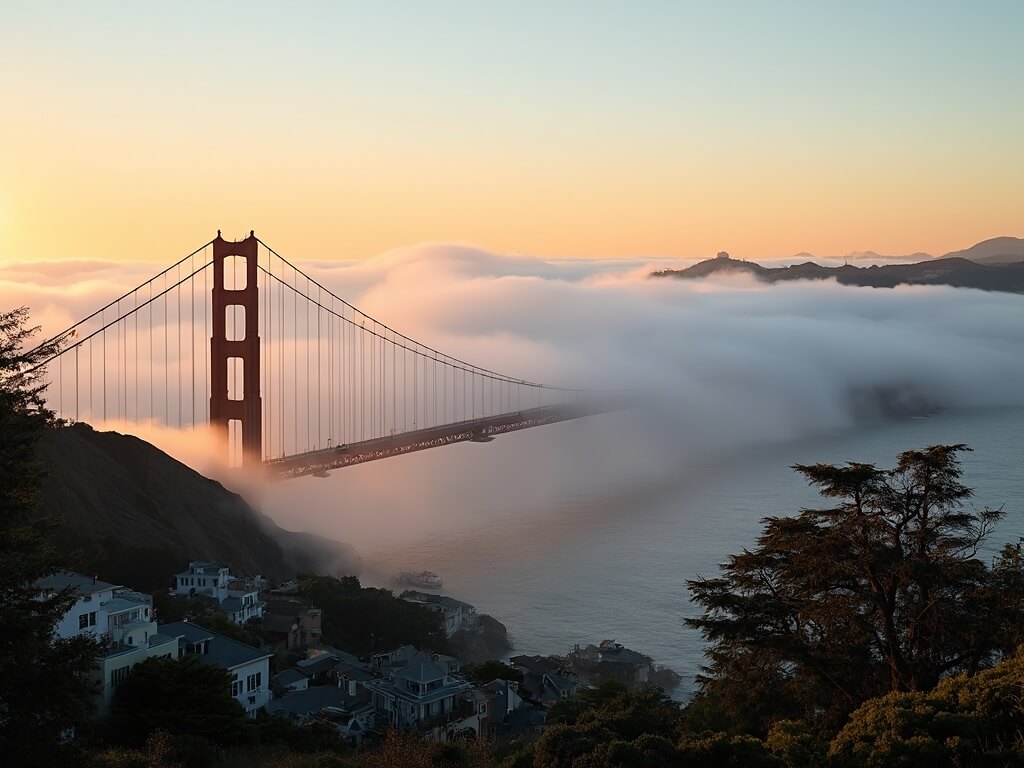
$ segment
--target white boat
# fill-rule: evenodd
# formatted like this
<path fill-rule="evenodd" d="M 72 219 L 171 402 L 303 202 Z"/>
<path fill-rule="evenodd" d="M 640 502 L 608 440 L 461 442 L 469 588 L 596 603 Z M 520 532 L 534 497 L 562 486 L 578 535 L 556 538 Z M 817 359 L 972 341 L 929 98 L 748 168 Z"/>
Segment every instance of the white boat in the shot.
<path fill-rule="evenodd" d="M 403 571 L 398 576 L 399 582 L 408 585 L 428 589 L 439 589 L 442 585 L 441 579 L 437 574 L 430 571 L 425 570 L 420 572 Z"/>

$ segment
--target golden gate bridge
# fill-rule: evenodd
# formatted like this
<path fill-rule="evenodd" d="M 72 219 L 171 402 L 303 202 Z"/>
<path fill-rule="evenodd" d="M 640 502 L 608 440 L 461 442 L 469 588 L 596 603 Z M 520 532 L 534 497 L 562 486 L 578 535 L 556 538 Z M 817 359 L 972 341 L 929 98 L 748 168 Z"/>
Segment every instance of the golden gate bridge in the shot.
<path fill-rule="evenodd" d="M 463 441 L 487 442 L 500 434 L 603 412 L 616 407 L 611 396 L 525 380 L 466 362 L 406 336 L 348 303 L 257 238 L 254 232 L 238 242 L 224 240 L 218 230 L 217 237 L 55 336 L 56 351 L 25 374 L 47 377 L 49 407 L 67 421 L 150 423 L 183 430 L 209 424 L 222 444 L 229 467 L 261 465 L 269 478 L 297 477 Z"/>

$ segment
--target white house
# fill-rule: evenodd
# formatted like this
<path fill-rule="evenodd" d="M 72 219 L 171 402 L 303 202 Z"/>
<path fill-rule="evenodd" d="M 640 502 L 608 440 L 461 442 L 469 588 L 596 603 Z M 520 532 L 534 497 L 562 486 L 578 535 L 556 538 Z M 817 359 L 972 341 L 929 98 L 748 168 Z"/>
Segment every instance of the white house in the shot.
<path fill-rule="evenodd" d="M 162 635 L 175 638 L 178 644 L 177 659 L 187 655 L 194 655 L 203 663 L 219 666 L 225 669 L 232 675 L 231 694 L 243 707 L 249 716 L 255 718 L 258 711 L 271 700 L 271 682 L 269 670 L 269 661 L 272 655 L 256 648 L 237 641 L 193 623 L 185 622 L 175 622 L 159 626 L 159 630 Z"/>
<path fill-rule="evenodd" d="M 187 570 L 175 576 L 175 586 L 172 593 L 181 596 L 191 596 L 200 595 L 210 597 L 220 602 L 228 597 L 228 584 L 232 578 L 227 565 L 215 562 L 191 561 Z"/>
<path fill-rule="evenodd" d="M 229 567 L 223 563 L 200 561 L 191 561 L 187 570 L 175 575 L 175 585 L 171 590 L 172 594 L 185 597 L 198 596 L 208 597 L 216 601 L 218 610 L 223 613 L 233 622 L 243 624 L 252 619 L 263 617 L 264 604 L 261 598 L 263 579 L 258 576 L 254 578 L 240 578 L 231 575 Z"/>
<path fill-rule="evenodd" d="M 475 607 L 468 603 L 447 596 L 412 590 L 402 593 L 401 598 L 406 601 L 418 606 L 441 614 L 444 622 L 444 630 L 447 637 L 451 637 L 461 629 L 473 626 L 477 623 L 478 619 Z"/>
<path fill-rule="evenodd" d="M 432 731 L 438 740 L 445 740 L 448 726 L 469 717 L 478 717 L 476 708 L 464 699 L 471 688 L 469 683 L 450 674 L 446 666 L 437 663 L 427 654 L 418 651 L 404 666 L 394 669 L 387 678 L 367 680 L 363 684 L 371 694 L 378 722 L 388 723 L 400 729 L 413 728 Z"/>
<path fill-rule="evenodd" d="M 55 627 L 55 636 L 62 638 L 90 635 L 109 644 L 99 660 L 96 675 L 102 685 L 97 708 L 100 715 L 107 714 L 116 687 L 125 679 L 136 664 L 154 656 L 177 657 L 177 643 L 175 639 L 159 633 L 153 613 L 152 597 L 67 570 L 42 580 L 38 584 L 41 590 L 59 591 L 70 587 L 78 599 Z"/>

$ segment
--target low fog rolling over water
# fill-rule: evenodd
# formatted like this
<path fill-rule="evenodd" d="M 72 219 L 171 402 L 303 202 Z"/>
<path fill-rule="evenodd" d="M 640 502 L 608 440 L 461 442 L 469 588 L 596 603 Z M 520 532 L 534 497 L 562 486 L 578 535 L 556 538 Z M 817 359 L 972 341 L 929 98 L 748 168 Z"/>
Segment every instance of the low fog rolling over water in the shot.
<path fill-rule="evenodd" d="M 631 410 L 499 437 L 492 443 L 456 445 L 245 493 L 284 527 L 320 533 L 353 544 L 365 558 L 364 581 L 391 586 L 398 570 L 427 568 L 440 573 L 447 591 L 505 622 L 518 652 L 564 652 L 574 643 L 614 638 L 669 664 L 685 677 L 679 693 L 688 692 L 701 657 L 700 638 L 681 625 L 689 609 L 685 579 L 712 575 L 725 556 L 753 544 L 763 515 L 791 513 L 816 498 L 787 467 L 795 462 L 865 460 L 890 465 L 899 451 L 939 442 L 967 442 L 977 450 L 964 461 L 978 501 L 1010 510 L 997 536 L 1000 541 L 1023 533 L 1024 492 L 1009 470 L 1024 462 L 1020 440 L 1024 417 L 1024 296 L 940 287 L 854 288 L 823 281 L 768 286 L 748 277 L 700 281 L 650 280 L 647 275 L 667 262 L 548 261 L 495 254 L 465 247 L 434 245 L 397 251 L 366 262 L 313 264 L 309 272 L 362 310 L 449 354 L 507 374 L 564 386 L 631 391 L 642 405 Z M 98 277 L 117 273 L 127 283 L 153 272 L 152 265 L 10 264 L 0 269 L 0 303 L 32 305 L 34 319 L 53 333 L 118 292 Z M 155 426 L 143 434 L 202 471 L 213 466 L 199 439 L 181 440 Z"/>
<path fill-rule="evenodd" d="M 976 450 L 965 462 L 979 502 L 1011 510 L 996 539 L 1009 539 L 1023 533 L 1024 491 L 1007 470 L 1024 459 L 1018 436 L 1024 423 L 1024 300 L 1020 296 L 943 288 L 859 289 L 818 282 L 767 287 L 748 279 L 688 283 L 647 280 L 647 265 L 549 264 L 436 246 L 389 256 L 387 265 L 365 266 L 363 302 L 382 317 L 400 316 L 399 327 L 425 328 L 430 339 L 499 370 L 523 370 L 543 380 L 638 391 L 644 405 L 628 411 L 506 436 L 485 445 L 463 444 L 269 488 L 264 509 L 287 526 L 314 530 L 355 544 L 366 559 L 365 582 L 391 586 L 398 570 L 426 568 L 440 572 L 448 591 L 506 622 L 517 652 L 565 652 L 573 643 L 615 638 L 675 668 L 685 677 L 677 695 L 688 693 L 701 658 L 701 638 L 681 625 L 690 608 L 684 580 L 713 574 L 724 557 L 754 543 L 763 515 L 793 513 L 816 497 L 788 468 L 795 462 L 866 460 L 889 466 L 899 451 L 940 442 L 969 442 Z"/>
<path fill-rule="evenodd" d="M 975 450 L 965 456 L 966 482 L 976 490 L 975 504 L 1006 507 L 1008 513 L 991 540 L 993 548 L 1024 535 L 1024 482 L 1017 471 L 1024 461 L 1024 408 L 953 409 L 929 417 L 902 419 L 737 450 L 727 455 L 706 458 L 683 437 L 677 453 L 658 471 L 645 473 L 630 465 L 627 451 L 622 464 L 591 461 L 595 442 L 610 446 L 630 426 L 628 414 L 615 414 L 508 435 L 485 445 L 466 444 L 345 470 L 325 479 L 310 478 L 272 488 L 266 510 L 292 525 L 311 528 L 354 543 L 368 561 L 363 582 L 398 588 L 392 577 L 401 569 L 430 568 L 443 576 L 446 592 L 471 602 L 508 625 L 515 653 L 564 653 L 574 644 L 612 638 L 645 652 L 684 675 L 675 696 L 687 696 L 703 654 L 700 634 L 681 625 L 683 616 L 692 614 L 684 581 L 700 576 L 714 576 L 721 560 L 753 544 L 763 516 L 795 513 L 802 505 L 815 505 L 817 496 L 789 468 L 791 464 L 856 459 L 891 466 L 898 451 L 943 442 L 967 441 Z"/>

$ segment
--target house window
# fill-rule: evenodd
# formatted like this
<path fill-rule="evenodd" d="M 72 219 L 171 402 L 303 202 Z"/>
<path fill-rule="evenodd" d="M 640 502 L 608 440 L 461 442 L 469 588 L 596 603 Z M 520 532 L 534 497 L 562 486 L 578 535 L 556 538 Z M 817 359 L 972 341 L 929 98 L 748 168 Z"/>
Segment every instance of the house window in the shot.
<path fill-rule="evenodd" d="M 247 684 L 246 691 L 251 692 L 260 688 L 262 680 L 262 673 L 259 672 L 251 675 L 248 675 L 246 683 Z"/>
<path fill-rule="evenodd" d="M 238 679 L 237 673 L 235 673 L 231 685 L 231 693 L 232 697 L 237 697 L 243 694 L 243 685 L 242 681 Z"/>
<path fill-rule="evenodd" d="M 90 612 L 79 615 L 79 628 L 82 629 L 96 625 L 96 612 Z"/>
<path fill-rule="evenodd" d="M 110 682 L 111 687 L 115 687 L 126 679 L 130 670 L 130 666 L 124 666 L 119 668 L 118 668 L 111 671 Z"/>

